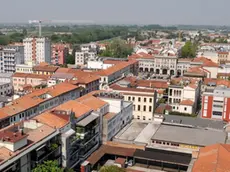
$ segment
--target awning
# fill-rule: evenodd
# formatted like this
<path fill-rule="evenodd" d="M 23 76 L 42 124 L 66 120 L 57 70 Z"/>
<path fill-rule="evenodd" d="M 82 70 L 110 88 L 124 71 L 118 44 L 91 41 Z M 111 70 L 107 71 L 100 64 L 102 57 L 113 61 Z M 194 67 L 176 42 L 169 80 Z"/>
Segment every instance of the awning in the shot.
<path fill-rule="evenodd" d="M 77 123 L 77 126 L 81 126 L 84 127 L 99 117 L 99 115 L 93 114 L 92 114 L 88 116 L 82 120 Z"/>

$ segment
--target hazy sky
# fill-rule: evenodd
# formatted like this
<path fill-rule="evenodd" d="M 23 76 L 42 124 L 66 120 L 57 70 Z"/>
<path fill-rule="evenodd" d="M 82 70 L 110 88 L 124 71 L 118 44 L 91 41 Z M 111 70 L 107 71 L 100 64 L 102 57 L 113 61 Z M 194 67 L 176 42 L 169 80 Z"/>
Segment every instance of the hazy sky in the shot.
<path fill-rule="evenodd" d="M 0 0 L 0 22 L 26 22 L 29 20 L 39 19 L 48 20 L 89 20 L 98 23 L 134 24 L 132 23 L 141 24 L 161 24 L 165 25 L 172 24 L 192 24 L 225 25 L 230 25 L 230 14 L 229 10 L 230 4 L 230 0 Z"/>

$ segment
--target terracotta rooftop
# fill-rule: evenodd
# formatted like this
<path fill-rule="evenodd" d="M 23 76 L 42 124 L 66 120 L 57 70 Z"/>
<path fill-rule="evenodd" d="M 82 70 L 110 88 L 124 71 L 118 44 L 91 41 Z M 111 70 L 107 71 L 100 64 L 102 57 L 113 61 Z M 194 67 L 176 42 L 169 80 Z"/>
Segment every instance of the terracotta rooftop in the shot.
<path fill-rule="evenodd" d="M 43 113 L 33 118 L 35 119 L 39 122 L 47 125 L 53 128 L 62 128 L 66 126 L 69 122 L 69 117 L 68 115 L 58 114 L 53 113 L 51 111 Z"/>
<path fill-rule="evenodd" d="M 223 79 L 219 79 L 205 78 L 204 80 L 204 84 L 207 85 L 210 83 L 215 83 L 217 87 L 218 86 L 223 85 L 229 87 L 230 87 L 230 81 L 225 80 Z"/>
<path fill-rule="evenodd" d="M 14 152 L 13 152 L 6 148 L 2 146 L 1 148 L 0 146 L 0 165 L 5 163 L 5 162 L 21 153 L 27 149 L 32 146 L 36 143 L 39 142 L 48 136 L 56 131 L 56 130 L 51 127 L 50 127 L 46 125 L 41 124 L 38 128 L 34 129 L 25 130 L 25 136 L 27 136 L 28 144 L 24 147 Z M 10 126 L 0 131 L 2 132 L 4 130 L 12 130 L 13 127 L 16 127 L 14 126 Z"/>
<path fill-rule="evenodd" d="M 33 67 L 33 71 L 37 71 L 50 72 L 54 72 L 60 67 L 56 66 L 53 66 L 49 65 L 46 63 L 41 63 L 38 65 Z"/>
<path fill-rule="evenodd" d="M 45 75 L 34 74 L 30 73 L 14 73 L 12 77 L 15 78 L 19 77 L 22 78 L 32 78 L 41 79 L 48 80 L 49 78 L 49 76 Z"/>
<path fill-rule="evenodd" d="M 78 118 L 87 113 L 91 112 L 93 110 L 90 107 L 84 104 L 79 102 L 76 100 L 71 100 L 55 108 L 55 110 L 70 110 L 74 112 L 75 113 L 75 117 Z"/>
<path fill-rule="evenodd" d="M 198 156 L 198 159 L 196 160 L 192 169 L 192 172 L 229 172 L 230 170 L 230 145 L 224 144 L 216 144 L 214 145 L 207 146 L 205 147 L 200 149 Z"/>
<path fill-rule="evenodd" d="M 136 88 L 126 87 L 122 87 L 117 84 L 114 84 L 110 86 L 110 88 L 117 91 L 121 91 L 122 93 L 122 91 L 127 92 L 133 92 L 136 93 L 134 92 L 143 93 L 149 93 L 154 94 L 155 92 L 155 90 L 153 89 L 148 89 Z"/>
<path fill-rule="evenodd" d="M 15 132 L 8 130 L 4 130 L 0 132 L 0 139 L 3 143 L 4 141 L 7 142 L 14 143 L 19 141 L 27 137 L 28 136 L 27 134 L 23 134 L 19 132 L 20 131 Z"/>
<path fill-rule="evenodd" d="M 180 105 L 191 106 L 195 105 L 194 104 L 194 102 L 188 99 L 186 100 L 182 100 L 180 103 Z"/>
<path fill-rule="evenodd" d="M 126 156 L 132 157 L 134 154 L 136 149 L 130 148 L 118 147 L 116 146 L 102 145 L 99 149 L 92 154 L 91 155 L 87 160 L 91 165 L 95 165 L 105 154 L 114 155 L 123 156 L 127 157 Z"/>
<path fill-rule="evenodd" d="M 202 64 L 202 66 L 207 67 L 219 67 L 219 65 L 211 60 L 204 57 L 196 57 L 198 58 L 194 58 L 193 61 L 194 62 L 201 62 Z"/>
<path fill-rule="evenodd" d="M 113 74 L 123 69 L 124 69 L 132 64 L 133 64 L 134 61 L 130 61 L 128 62 L 122 62 L 112 66 L 113 67 L 106 68 L 108 69 L 105 69 L 95 72 L 94 73 L 101 76 L 108 76 Z"/>
<path fill-rule="evenodd" d="M 45 101 L 49 98 L 45 99 L 44 99 L 39 96 L 47 94 L 53 97 L 55 97 L 79 88 L 79 87 L 73 85 L 69 83 L 64 83 L 66 82 L 59 84 L 58 84 L 52 87 L 42 89 L 38 90 L 34 90 L 33 92 L 15 100 L 16 101 L 13 101 L 11 105 L 6 106 L 2 108 L 0 108 L 0 119 L 2 119 L 6 117 L 6 113 L 8 116 L 12 116 L 18 113 L 25 111 L 25 110 L 36 106 Z"/>
<path fill-rule="evenodd" d="M 118 64 L 122 62 L 123 61 L 117 60 L 104 60 L 103 63 L 106 64 Z"/>
<path fill-rule="evenodd" d="M 136 54 L 132 54 L 132 55 L 127 58 L 129 59 L 152 59 L 156 58 L 152 55 L 141 52 L 141 53 Z"/>
<path fill-rule="evenodd" d="M 108 103 L 100 99 L 93 96 L 93 94 L 97 93 L 95 92 L 92 93 L 84 96 L 83 96 L 77 99 L 76 100 L 76 101 L 81 103 L 91 108 L 96 111 L 100 108 L 101 108 L 107 104 L 108 104 Z"/>

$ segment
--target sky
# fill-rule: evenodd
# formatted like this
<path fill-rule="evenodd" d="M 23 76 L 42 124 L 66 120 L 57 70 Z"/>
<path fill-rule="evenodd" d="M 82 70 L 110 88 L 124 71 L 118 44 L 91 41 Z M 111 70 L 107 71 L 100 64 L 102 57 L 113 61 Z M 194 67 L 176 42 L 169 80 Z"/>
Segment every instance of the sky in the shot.
<path fill-rule="evenodd" d="M 57 20 L 92 21 L 98 24 L 150 24 L 173 25 L 181 24 L 202 25 L 230 25 L 230 15 L 229 10 L 230 4 L 230 0 L 0 0 L 0 24 L 5 22 L 10 23 L 14 22 L 21 23 L 21 22 L 25 23 L 29 20 L 44 20 L 55 21 Z"/>

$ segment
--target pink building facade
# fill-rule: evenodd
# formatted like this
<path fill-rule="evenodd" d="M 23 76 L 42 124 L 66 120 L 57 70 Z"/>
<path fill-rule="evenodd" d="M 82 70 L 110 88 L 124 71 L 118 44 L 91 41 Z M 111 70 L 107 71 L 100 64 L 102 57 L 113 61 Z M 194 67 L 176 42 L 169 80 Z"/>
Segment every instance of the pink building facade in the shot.
<path fill-rule="evenodd" d="M 62 65 L 66 63 L 66 59 L 69 51 L 69 48 L 64 44 L 53 44 L 52 47 L 52 54 L 51 63 L 55 65 Z"/>

